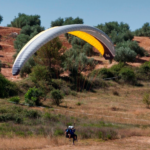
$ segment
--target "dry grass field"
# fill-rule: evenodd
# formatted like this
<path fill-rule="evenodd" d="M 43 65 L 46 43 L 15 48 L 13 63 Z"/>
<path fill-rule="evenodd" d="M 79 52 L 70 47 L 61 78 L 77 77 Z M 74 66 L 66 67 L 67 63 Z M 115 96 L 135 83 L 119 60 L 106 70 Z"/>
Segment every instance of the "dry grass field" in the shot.
<path fill-rule="evenodd" d="M 98 139 L 82 139 L 79 135 L 79 140 L 72 146 L 72 142 L 65 138 L 65 136 L 52 137 L 47 134 L 46 136 L 38 136 L 16 137 L 18 136 L 9 137 L 5 136 L 0 138 L 0 149 L 5 150 L 13 150 L 32 149 L 44 150 L 55 149 L 53 150 L 63 149 L 67 150 L 72 149 L 79 149 L 83 150 L 87 149 L 98 150 L 100 149 L 105 150 L 109 149 L 116 150 L 132 150 L 136 149 L 143 150 L 148 150 L 150 147 L 150 109 L 146 108 L 142 101 L 144 93 L 150 93 L 150 83 L 142 83 L 143 85 L 142 87 L 138 87 L 126 85 L 120 85 L 112 81 L 108 81 L 110 87 L 103 89 L 99 89 L 92 92 L 88 92 L 78 93 L 77 96 L 66 96 L 60 106 L 52 106 L 52 108 L 36 107 L 31 108 L 36 109 L 43 112 L 47 111 L 54 114 L 61 114 L 67 116 L 65 118 L 74 117 L 74 121 L 76 129 L 85 128 L 80 126 L 78 122 L 75 118 L 79 118 L 79 120 L 85 120 L 84 125 L 88 124 L 90 119 L 91 122 L 104 121 L 107 125 L 107 122 L 113 125 L 117 125 L 118 129 L 116 129 L 119 137 L 115 140 L 106 140 L 106 141 Z M 44 103 L 46 106 L 49 102 L 48 98 Z"/>
<path fill-rule="evenodd" d="M 64 102 L 60 105 L 63 107 L 57 107 L 53 108 L 53 112 L 56 113 L 65 114 L 73 116 L 81 116 L 89 118 L 102 120 L 106 121 L 110 121 L 116 123 L 145 125 L 149 125 L 150 123 L 150 109 L 147 109 L 145 105 L 142 101 L 143 97 L 144 94 L 150 92 L 150 83 L 142 83 L 145 85 L 142 87 L 137 87 L 126 85 L 122 85 L 122 86 L 114 82 L 110 82 L 108 83 L 112 85 L 108 88 L 104 89 L 100 89 L 93 92 L 87 92 L 79 93 L 76 97 L 70 96 L 65 97 Z M 82 104 L 78 105 L 78 102 Z"/>
<path fill-rule="evenodd" d="M 108 81 L 109 86 L 105 88 L 98 89 L 92 92 L 87 91 L 80 93 L 78 92 L 77 96 L 67 95 L 64 99 L 60 106 L 53 106 L 50 108 L 39 107 L 35 107 L 31 108 L 42 112 L 46 111 L 55 114 L 60 114 L 66 116 L 66 122 L 68 121 L 67 118 L 74 118 L 74 123 L 77 130 L 83 128 L 79 125 L 78 118 L 81 122 L 83 119 L 85 127 L 90 121 L 91 123 L 104 122 L 109 125 L 116 126 L 118 135 L 117 139 L 113 140 L 106 140 L 106 141 L 98 139 L 83 139 L 79 136 L 78 142 L 74 145 L 72 145 L 72 141 L 70 141 L 63 136 L 53 137 L 47 134 L 46 136 L 29 136 L 25 137 L 17 136 L 0 136 L 0 150 L 47 150 L 51 149 L 56 150 L 65 150 L 74 149 L 89 150 L 87 149 L 96 150 L 100 149 L 105 150 L 111 149 L 112 150 L 146 150 L 150 149 L 150 109 L 146 108 L 145 104 L 143 104 L 142 100 L 145 93 L 150 93 L 150 83 L 148 82 L 140 83 L 144 86 L 139 87 L 137 86 L 125 85 L 121 85 L 117 83 L 112 81 Z M 19 76 L 13 77 L 11 73 L 13 60 L 12 57 L 15 52 L 13 45 L 14 38 L 9 38 L 10 33 L 15 32 L 19 33 L 21 29 L 13 28 L 6 28 L 0 27 L 1 34 L 3 37 L 0 42 L 3 49 L 0 53 L 0 58 L 6 66 L 2 68 L 2 73 L 7 79 L 15 81 L 17 80 L 21 80 Z M 150 53 L 150 39 L 143 37 L 134 37 L 134 40 L 138 41 L 139 45 L 143 47 Z M 92 57 L 100 62 L 95 66 L 95 69 L 104 68 L 104 67 L 108 68 L 117 63 L 115 62 L 110 65 L 104 58 L 97 56 Z M 144 62 L 150 60 L 150 57 L 142 57 L 141 59 L 134 63 L 129 63 L 129 65 L 134 66 L 140 66 Z M 71 46 L 65 39 L 61 34 L 60 38 L 66 48 L 70 48 Z M 49 105 L 49 99 L 43 102 L 44 105 Z M 84 72 L 85 75 L 90 72 Z M 4 104 L 8 105 L 8 101 Z M 2 105 L 5 103 L 0 103 Z"/>

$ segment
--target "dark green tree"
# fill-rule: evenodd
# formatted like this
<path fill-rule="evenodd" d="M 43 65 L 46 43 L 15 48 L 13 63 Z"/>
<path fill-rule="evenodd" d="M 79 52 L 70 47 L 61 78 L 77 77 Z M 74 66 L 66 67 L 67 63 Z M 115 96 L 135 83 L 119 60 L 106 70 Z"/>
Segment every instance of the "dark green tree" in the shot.
<path fill-rule="evenodd" d="M 59 18 L 54 21 L 51 21 L 51 27 L 58 26 L 62 26 L 64 22 L 64 19 L 63 18 Z"/>
<path fill-rule="evenodd" d="M 14 56 L 15 59 L 16 57 L 25 44 L 36 35 L 45 29 L 43 28 L 45 27 L 41 27 L 40 25 L 41 21 L 40 20 L 40 16 L 38 15 L 28 15 L 19 13 L 17 18 L 14 19 L 9 26 L 17 27 L 22 28 L 19 35 L 17 37 L 14 43 L 14 46 L 16 50 L 16 52 Z M 31 70 L 34 65 L 35 67 L 35 63 L 33 59 L 34 58 L 30 58 L 28 62 L 24 65 L 20 73 L 20 74 L 22 77 L 26 75 L 27 74 L 31 73 Z"/>
<path fill-rule="evenodd" d="M 39 33 L 44 30 L 44 27 L 39 26 L 41 25 L 37 25 L 29 26 L 31 25 L 27 25 L 25 26 L 21 29 L 20 34 L 30 35 L 28 36 L 30 36 L 30 40 L 33 36 L 37 35 L 35 34 L 33 35 L 34 32 Z M 32 36 L 31 37 L 31 35 L 32 35 Z"/>
<path fill-rule="evenodd" d="M 101 24 L 97 25 L 96 27 L 104 32 L 110 37 L 114 44 L 117 44 L 115 43 L 126 41 L 131 40 L 133 39 L 133 35 L 128 24 L 121 22 L 120 24 L 117 22 L 107 22 L 109 23 Z"/>
<path fill-rule="evenodd" d="M 134 35 L 139 36 L 145 36 L 150 37 L 150 23 L 146 23 L 142 26 L 143 27 L 134 31 Z"/>
<path fill-rule="evenodd" d="M 60 91 L 61 90 L 56 89 L 58 90 L 55 89 L 51 91 L 51 96 L 53 103 L 54 104 L 58 106 L 59 106 L 62 101 L 63 97 L 63 96 Z"/>
<path fill-rule="evenodd" d="M 16 50 L 16 55 L 15 53 L 14 58 L 16 58 L 16 56 L 22 48 L 30 39 L 29 35 L 21 34 L 19 34 L 14 42 L 14 47 Z"/>
<path fill-rule="evenodd" d="M 0 14 L 0 24 L 3 20 L 3 18 Z"/>
<path fill-rule="evenodd" d="M 73 24 L 83 24 L 83 19 L 79 18 L 80 17 L 75 18 L 75 19 L 71 17 L 66 17 L 65 19 L 61 18 L 56 19 L 55 21 L 51 21 L 51 27 L 58 26 L 66 25 Z"/>
<path fill-rule="evenodd" d="M 39 25 L 39 27 L 41 23 L 40 18 L 40 16 L 38 15 L 27 15 L 23 13 L 19 13 L 17 18 L 16 16 L 13 20 L 13 22 L 12 20 L 10 25 L 7 25 L 13 27 L 21 28 L 27 25 L 31 26 L 35 25 Z"/>
<path fill-rule="evenodd" d="M 58 37 L 50 41 L 41 47 L 37 52 L 35 57 L 34 58 L 35 62 L 41 65 L 47 66 L 49 69 L 55 66 L 60 64 L 61 56 L 59 52 L 59 51 L 62 47 L 62 44 L 59 38 Z"/>

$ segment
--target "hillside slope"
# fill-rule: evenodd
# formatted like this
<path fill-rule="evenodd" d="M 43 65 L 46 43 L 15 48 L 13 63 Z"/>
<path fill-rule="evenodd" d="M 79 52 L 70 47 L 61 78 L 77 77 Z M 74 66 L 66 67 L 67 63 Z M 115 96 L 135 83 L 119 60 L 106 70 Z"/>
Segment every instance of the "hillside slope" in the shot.
<path fill-rule="evenodd" d="M 18 34 L 19 34 L 21 29 L 17 28 L 9 27 L 0 27 L 0 50 L 1 48 L 0 53 L 0 59 L 2 62 L 2 67 L 1 72 L 4 76 L 10 80 L 14 80 L 15 78 L 15 80 L 19 78 L 19 76 L 18 76 L 14 78 L 11 72 L 12 70 L 13 60 L 13 56 L 15 53 L 15 51 L 13 43 L 15 39 L 13 35 Z"/>
<path fill-rule="evenodd" d="M 12 74 L 13 56 L 15 53 L 15 51 L 13 43 L 15 39 L 13 36 L 14 32 L 15 34 L 19 34 L 21 29 L 17 28 L 9 27 L 0 27 L 0 60 L 1 60 L 3 65 L 1 71 L 1 72 L 7 79 L 12 80 L 18 80 L 20 79 L 19 75 L 14 77 Z M 150 38 L 146 37 L 134 37 L 133 41 L 134 40 L 138 42 L 140 46 L 147 50 L 147 51 L 150 55 Z M 110 64 L 109 65 L 108 60 L 106 60 L 102 57 L 98 56 L 93 56 L 94 59 L 98 61 L 98 63 L 95 67 L 95 69 L 103 68 L 105 67 L 109 68 L 110 67 L 114 64 L 116 64 L 116 62 L 114 60 L 112 64 Z M 140 66 L 142 62 L 149 61 L 150 59 L 150 57 L 143 57 L 139 59 L 134 63 L 129 63 L 129 65 L 136 66 Z M 67 50 L 68 49 L 72 47 L 71 44 L 69 44 L 64 35 L 60 35 L 59 37 L 63 44 L 63 48 L 64 46 Z M 83 74 L 87 75 L 89 72 L 88 70 L 87 72 L 83 72 Z M 95 52 L 98 52 L 96 51 L 98 50 L 94 49 Z"/>

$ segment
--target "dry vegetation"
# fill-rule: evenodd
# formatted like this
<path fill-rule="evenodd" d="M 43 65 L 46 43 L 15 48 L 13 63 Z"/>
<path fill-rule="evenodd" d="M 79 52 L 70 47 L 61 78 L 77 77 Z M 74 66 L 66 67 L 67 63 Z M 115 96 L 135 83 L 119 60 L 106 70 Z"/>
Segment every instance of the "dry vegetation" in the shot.
<path fill-rule="evenodd" d="M 116 140 L 109 141 L 105 141 L 98 139 L 81 139 L 81 136 L 79 136 L 79 140 L 73 148 L 71 142 L 63 136 L 64 137 L 52 137 L 48 133 L 44 136 L 32 136 L 22 137 L 14 135 L 5 136 L 1 136 L 0 141 L 0 149 L 6 150 L 9 149 L 17 150 L 22 149 L 41 149 L 46 150 L 51 149 L 55 150 L 60 149 L 83 149 L 91 149 L 95 150 L 104 149 L 120 150 L 149 149 L 150 147 L 150 142 L 149 138 L 150 134 L 150 109 L 146 108 L 142 101 L 144 93 L 150 93 L 150 83 L 142 83 L 144 87 L 138 87 L 126 85 L 120 85 L 116 82 L 108 81 L 109 87 L 100 89 L 93 92 L 86 91 L 81 93 L 79 93 L 75 96 L 70 95 L 66 96 L 62 103 L 60 107 L 52 106 L 52 108 L 37 107 L 31 108 L 42 112 L 47 111 L 53 114 L 59 114 L 64 115 L 68 118 L 75 118 L 74 122 L 77 130 L 81 130 L 85 126 L 79 126 L 78 119 L 75 119 L 79 117 L 81 121 L 84 121 L 84 125 L 89 125 L 89 121 L 95 125 L 98 125 L 95 123 L 102 121 L 109 125 L 115 127 L 116 125 L 118 134 Z M 14 53 L 14 49 L 12 46 L 14 38 L 7 38 L 11 32 L 15 32 L 19 33 L 20 29 L 12 28 L 2 28 L 1 26 L 0 30 L 1 30 L 0 34 L 4 37 L 1 39 L 0 44 L 4 49 L 0 52 L 0 59 L 6 64 L 5 62 L 9 62 L 5 68 L 2 68 L 2 74 L 6 77 L 11 80 L 15 80 L 20 77 L 14 78 L 11 74 L 12 60 L 12 56 Z M 150 39 L 142 37 L 143 38 L 135 37 L 134 40 L 138 41 L 140 45 L 150 52 Z M 107 67 L 109 68 L 111 65 L 101 57 L 95 55 L 94 59 L 98 59 L 99 63 L 97 64 L 96 69 Z M 150 60 L 150 57 L 144 57 L 140 60 L 135 63 L 129 63 L 133 66 L 138 66 L 145 61 Z M 64 47 L 71 47 L 65 40 L 63 36 L 59 36 L 64 43 Z M 49 106 L 49 98 L 42 103 Z M 8 105 L 8 101 L 4 103 L 1 103 L 1 105 Z M 70 119 L 66 119 L 65 122 L 66 122 Z M 114 65 L 117 62 L 113 62 Z"/>

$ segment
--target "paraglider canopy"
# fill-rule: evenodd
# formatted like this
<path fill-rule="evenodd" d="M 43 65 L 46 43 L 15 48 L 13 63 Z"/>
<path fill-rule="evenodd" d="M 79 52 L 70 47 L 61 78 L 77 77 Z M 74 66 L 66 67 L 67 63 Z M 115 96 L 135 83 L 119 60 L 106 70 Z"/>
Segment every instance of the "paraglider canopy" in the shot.
<path fill-rule="evenodd" d="M 74 35 L 84 40 L 96 48 L 101 54 L 105 59 L 113 59 L 115 55 L 115 51 L 114 46 L 112 42 L 108 36 L 102 31 L 94 27 L 92 27 L 85 25 L 79 24 L 75 24 L 73 25 L 68 25 L 57 27 L 50 28 L 44 31 L 43 31 L 34 37 L 22 48 L 17 57 L 15 61 L 12 69 L 12 73 L 13 75 L 17 75 L 27 60 L 40 48 L 45 44 L 53 39 L 58 36 L 62 34 L 67 33 Z"/>

